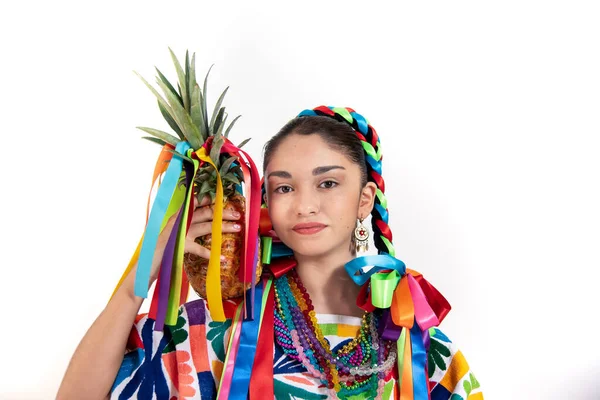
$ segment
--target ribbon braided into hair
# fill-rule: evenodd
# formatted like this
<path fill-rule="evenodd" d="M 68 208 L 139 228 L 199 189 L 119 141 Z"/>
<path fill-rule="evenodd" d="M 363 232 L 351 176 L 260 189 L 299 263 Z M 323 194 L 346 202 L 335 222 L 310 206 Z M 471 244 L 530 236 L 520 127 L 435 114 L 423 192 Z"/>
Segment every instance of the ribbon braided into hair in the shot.
<path fill-rule="evenodd" d="M 395 250 L 393 244 L 392 233 L 388 223 L 387 199 L 385 196 L 385 184 L 382 174 L 382 152 L 380 140 L 375 130 L 362 115 L 349 108 L 320 106 L 310 110 L 305 110 L 298 115 L 298 117 L 307 116 L 325 116 L 333 118 L 338 121 L 349 124 L 353 129 L 360 140 L 364 151 L 367 170 L 368 180 L 372 182 L 377 186 L 375 204 L 372 213 L 372 226 L 374 233 L 374 242 L 379 254 L 387 253 L 395 258 Z"/>

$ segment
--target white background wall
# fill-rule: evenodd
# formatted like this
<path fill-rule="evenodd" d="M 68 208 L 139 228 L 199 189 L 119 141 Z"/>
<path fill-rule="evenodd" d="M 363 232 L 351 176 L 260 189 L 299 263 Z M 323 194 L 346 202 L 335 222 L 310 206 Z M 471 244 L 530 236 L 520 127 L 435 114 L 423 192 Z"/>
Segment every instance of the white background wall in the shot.
<path fill-rule="evenodd" d="M 54 0 L 0 6 L 2 174 L 2 251 L 0 287 L 2 361 L 0 365 L 0 399 L 52 399 L 77 343 L 108 300 L 142 233 L 147 192 L 159 146 L 142 140 L 136 126 L 165 127 L 152 96 L 131 70 L 153 80 L 155 64 L 173 78 L 168 45 L 181 56 L 187 48 L 197 52 L 199 75 L 215 63 L 209 88 L 211 102 L 226 85 L 232 86 L 226 102 L 231 115 L 244 115 L 231 135 L 238 141 L 252 136 L 248 149 L 260 163 L 262 143 L 300 110 L 322 104 L 352 107 L 367 117 L 382 137 L 391 223 L 398 257 L 424 274 L 447 296 L 454 308 L 442 328 L 462 348 L 477 375 L 488 399 L 600 399 L 600 354 L 596 271 L 600 268 L 599 153 L 600 114 L 600 7 L 594 1 L 447 1 L 413 4 L 346 2 L 104 1 L 96 3 Z"/>

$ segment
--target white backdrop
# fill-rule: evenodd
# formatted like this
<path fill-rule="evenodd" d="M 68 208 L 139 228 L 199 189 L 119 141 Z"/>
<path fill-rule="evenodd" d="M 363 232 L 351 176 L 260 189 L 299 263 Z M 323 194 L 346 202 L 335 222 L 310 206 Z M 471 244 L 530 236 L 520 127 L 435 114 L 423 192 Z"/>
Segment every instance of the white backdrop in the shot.
<path fill-rule="evenodd" d="M 131 71 L 136 70 L 153 82 L 155 65 L 174 78 L 167 46 L 182 56 L 187 48 L 197 53 L 199 76 L 215 63 L 209 87 L 211 103 L 226 85 L 231 85 L 226 104 L 231 115 L 243 114 L 232 134 L 235 141 L 253 137 L 247 148 L 260 164 L 263 142 L 299 111 L 322 104 L 352 107 L 367 117 L 382 137 L 391 223 L 398 257 L 422 273 L 444 293 L 454 307 L 442 328 L 461 347 L 481 383 L 487 399 L 600 399 L 600 346 L 596 345 L 598 333 L 596 283 L 600 234 L 599 187 L 600 27 L 598 2 L 466 1 L 423 2 L 416 4 L 305 1 L 296 3 L 171 1 L 73 2 L 55 0 L 3 5 L 0 13 L 2 94 L 0 127 L 3 140 L 2 238 L 0 399 L 52 399 L 76 345 L 106 303 L 142 232 L 147 192 L 159 146 L 142 140 L 136 126 L 166 127 L 151 94 Z"/>

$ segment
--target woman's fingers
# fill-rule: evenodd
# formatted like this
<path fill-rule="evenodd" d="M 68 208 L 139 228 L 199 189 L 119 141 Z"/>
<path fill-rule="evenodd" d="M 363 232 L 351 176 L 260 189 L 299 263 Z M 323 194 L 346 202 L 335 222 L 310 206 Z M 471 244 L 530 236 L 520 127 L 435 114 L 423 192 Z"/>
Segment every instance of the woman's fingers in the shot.
<path fill-rule="evenodd" d="M 211 233 L 212 229 L 212 222 L 205 222 L 191 225 L 186 238 L 185 247 L 184 252 L 194 254 L 206 259 L 210 259 L 210 250 L 206 249 L 195 242 L 195 238 Z M 232 223 L 223 223 L 222 230 L 223 233 L 239 232 L 241 229 L 241 225 Z"/>
<path fill-rule="evenodd" d="M 186 239 L 185 250 L 186 253 L 189 253 L 194 254 L 200 257 L 205 259 L 209 259 L 210 257 L 210 250 L 201 246 L 195 242 L 193 241 L 195 240 Z"/>
<path fill-rule="evenodd" d="M 212 220 L 207 222 L 193 223 L 191 224 L 187 234 L 187 238 L 193 240 L 198 237 L 213 233 L 212 232 Z M 222 233 L 232 233 L 241 231 L 241 224 L 237 223 L 223 222 L 222 227 Z"/>
<path fill-rule="evenodd" d="M 206 207 L 200 207 L 195 209 L 193 214 L 192 223 L 197 222 L 201 222 L 212 221 L 214 215 L 214 211 L 212 207 L 204 206 Z M 235 221 L 240 219 L 241 215 L 237 212 L 233 210 L 223 210 L 223 220 L 230 221 Z"/>
<path fill-rule="evenodd" d="M 205 195 L 200 202 L 198 200 L 196 196 L 193 197 L 194 205 L 195 208 L 200 207 L 206 206 L 211 204 L 211 200 L 210 196 L 206 195 Z"/>

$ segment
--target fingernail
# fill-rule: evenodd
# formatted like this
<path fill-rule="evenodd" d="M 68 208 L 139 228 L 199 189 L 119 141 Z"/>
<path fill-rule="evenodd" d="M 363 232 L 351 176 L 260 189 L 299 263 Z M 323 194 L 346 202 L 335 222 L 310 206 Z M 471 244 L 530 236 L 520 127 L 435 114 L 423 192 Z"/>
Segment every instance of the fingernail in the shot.
<path fill-rule="evenodd" d="M 238 212 L 233 212 L 232 215 L 233 217 L 238 218 L 240 217 L 240 213 Z"/>
<path fill-rule="evenodd" d="M 239 229 L 242 227 L 238 224 L 234 224 L 233 227 L 235 229 Z"/>

